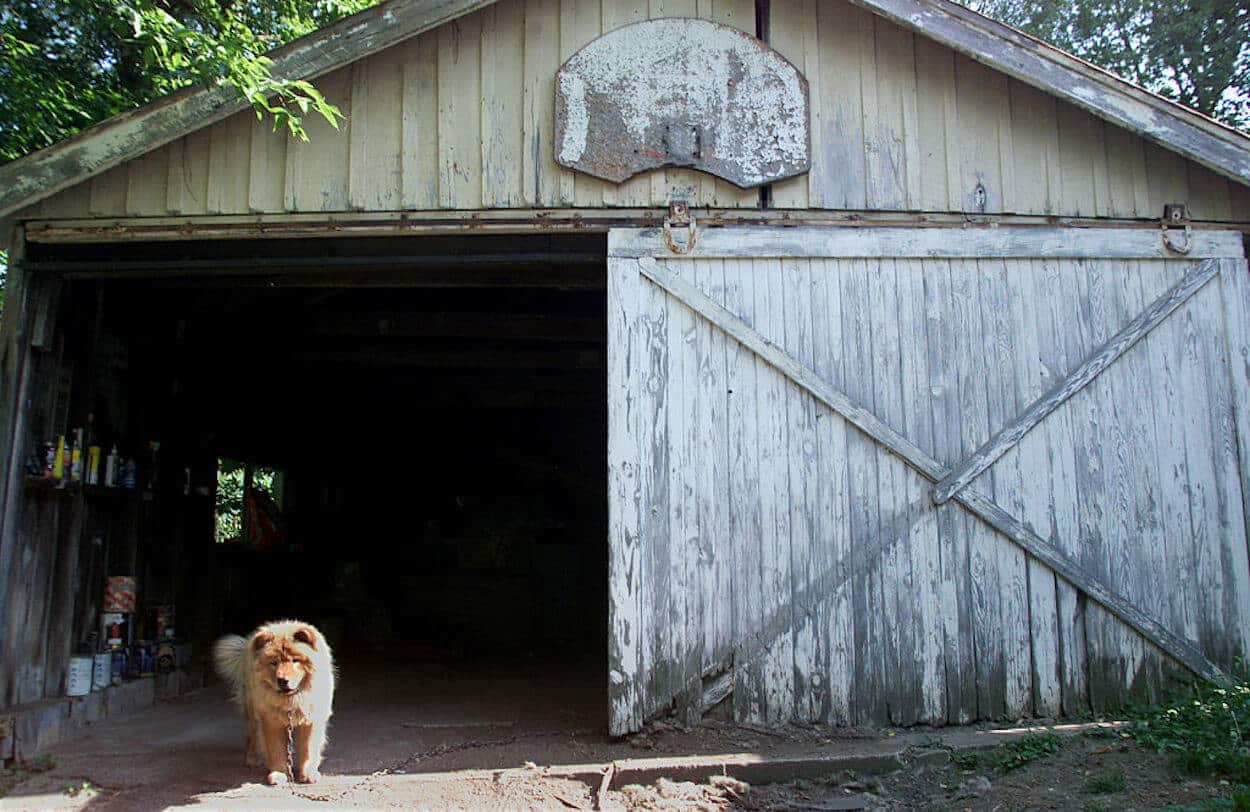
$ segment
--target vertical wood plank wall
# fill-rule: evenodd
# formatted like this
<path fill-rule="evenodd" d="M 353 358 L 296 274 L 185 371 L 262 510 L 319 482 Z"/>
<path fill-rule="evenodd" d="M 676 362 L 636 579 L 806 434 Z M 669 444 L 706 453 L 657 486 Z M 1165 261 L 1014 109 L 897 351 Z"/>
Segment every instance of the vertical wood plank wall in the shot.
<path fill-rule="evenodd" d="M 27 214 L 45 218 L 454 209 L 649 207 L 682 197 L 696 206 L 755 208 L 760 194 L 687 170 L 658 171 L 615 185 L 560 168 L 552 159 L 554 74 L 563 61 L 600 34 L 649 17 L 697 16 L 756 33 L 752 0 L 501 0 L 497 4 L 320 78 L 319 87 L 348 116 L 339 133 L 310 115 L 310 143 L 294 142 L 244 112 L 52 197 Z M 775 208 L 1009 213 L 1090 217 L 1159 217 L 1166 202 L 1185 201 L 1196 219 L 1250 221 L 1249 189 L 841 0 L 773 0 L 770 44 L 795 64 L 811 83 L 812 167 L 810 174 L 775 184 Z"/>
<path fill-rule="evenodd" d="M 1095 711 L 1135 698 L 1155 697 L 1187 676 L 1182 668 L 1044 566 L 952 502 L 934 508 L 926 481 L 776 371 L 639 275 L 635 259 L 610 259 L 610 369 L 613 617 L 628 628 L 629 652 L 615 652 L 613 703 L 626 719 L 654 713 L 735 657 L 734 713 L 749 722 L 936 723 Z M 1248 306 L 1244 262 L 1239 260 L 1039 425 L 971 484 L 1227 668 L 1250 650 L 1250 575 L 1239 442 L 1244 442 L 1244 366 Z M 980 259 L 976 260 L 666 259 L 661 262 L 949 467 L 973 451 L 1178 280 L 1192 263 L 1168 260 Z"/>

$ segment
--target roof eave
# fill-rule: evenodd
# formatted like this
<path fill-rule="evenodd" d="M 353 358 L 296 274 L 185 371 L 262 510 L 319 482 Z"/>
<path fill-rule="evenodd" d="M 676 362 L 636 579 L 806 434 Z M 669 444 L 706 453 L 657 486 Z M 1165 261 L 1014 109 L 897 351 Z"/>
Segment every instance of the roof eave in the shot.
<path fill-rule="evenodd" d="M 992 68 L 1053 95 L 1180 154 L 1220 174 L 1250 185 L 1250 137 L 1200 114 L 1122 80 L 1063 51 L 947 0 L 850 0 L 857 5 L 903 27 L 915 31 Z"/>

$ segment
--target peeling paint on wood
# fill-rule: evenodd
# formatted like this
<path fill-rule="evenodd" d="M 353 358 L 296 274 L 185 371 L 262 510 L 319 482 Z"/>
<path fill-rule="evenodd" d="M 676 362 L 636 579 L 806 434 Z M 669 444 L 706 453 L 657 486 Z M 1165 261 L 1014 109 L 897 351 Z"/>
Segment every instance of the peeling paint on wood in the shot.
<path fill-rule="evenodd" d="M 697 168 L 746 188 L 804 173 L 810 167 L 807 83 L 792 64 L 760 42 L 733 27 L 696 19 L 662 19 L 630 24 L 600 37 L 576 53 L 561 68 L 556 77 L 556 159 L 561 165 L 618 183 L 648 169 L 670 166 Z"/>
<path fill-rule="evenodd" d="M 727 228 L 707 231 L 702 256 L 674 258 L 653 232 L 611 232 L 609 267 L 640 273 L 666 323 L 666 388 L 643 423 L 656 428 L 628 449 L 669 497 L 636 544 L 655 576 L 628 626 L 653 629 L 641 650 L 655 652 L 631 681 L 638 704 L 618 707 L 623 726 L 667 706 L 692 676 L 686 663 L 711 660 L 706 637 L 662 628 L 677 618 L 689 629 L 691 601 L 676 615 L 669 590 L 704 583 L 706 560 L 671 534 L 682 527 L 687 472 L 725 457 L 731 465 L 725 494 L 710 510 L 724 512 L 732 544 L 732 590 L 699 594 L 699 612 L 731 612 L 736 718 L 754 722 L 959 722 L 1010 714 L 1072 712 L 1155 696 L 1177 663 L 1218 680 L 1245 649 L 1250 574 L 1244 565 L 1246 524 L 1237 462 L 1250 373 L 1226 359 L 1249 353 L 1241 328 L 1224 335 L 1226 320 L 1246 321 L 1245 260 L 1220 259 L 1220 296 L 1208 265 L 1199 274 L 1208 284 L 1080 391 L 1052 410 L 948 505 L 934 506 L 924 489 L 1115 335 L 1134 331 L 1130 322 L 1202 261 L 1165 259 L 1151 242 L 1120 241 L 1121 260 L 1099 258 L 1113 240 L 1092 231 L 1069 233 L 1068 246 L 1001 228 L 997 240 L 966 244 L 985 256 L 890 259 L 889 251 L 919 246 L 900 233 L 876 237 L 864 229 L 847 257 L 822 257 L 819 251 L 847 245 L 823 231 L 802 242 L 806 257 L 785 257 L 792 244 L 772 230 Z M 681 369 L 720 370 L 723 364 L 729 408 L 727 429 L 689 443 L 690 381 Z M 730 334 L 722 352 L 710 349 L 688 307 Z M 1162 449 L 1181 442 L 1170 479 L 1154 478 Z M 1187 354 L 1177 379 L 1164 353 L 1173 332 Z M 1242 250 L 1219 240 L 1206 246 L 1218 255 Z M 1044 245 L 1060 256 L 1031 258 Z M 705 526 L 700 483 L 698 533 Z M 1190 621 L 1171 607 L 1191 606 Z M 1156 585 L 1171 576 L 1166 597 Z"/>

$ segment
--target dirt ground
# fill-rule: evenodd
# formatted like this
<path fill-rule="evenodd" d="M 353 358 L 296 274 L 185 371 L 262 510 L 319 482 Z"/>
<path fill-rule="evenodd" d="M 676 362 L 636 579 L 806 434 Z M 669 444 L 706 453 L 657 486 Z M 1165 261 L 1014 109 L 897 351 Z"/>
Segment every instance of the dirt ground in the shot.
<path fill-rule="evenodd" d="M 258 771 L 242 765 L 242 726 L 219 687 L 163 703 L 143 713 L 100 723 L 48 754 L 43 771 L 12 775 L 20 780 L 0 802 L 0 810 L 315 809 L 750 809 L 998 810 L 1015 809 L 1135 810 L 1189 803 L 1229 792 L 1217 782 L 1189 780 L 1175 773 L 1163 758 L 1142 751 L 1113 731 L 1067 732 L 1059 751 L 1006 774 L 992 765 L 993 758 L 969 756 L 967 748 L 985 749 L 1023 733 L 1003 734 L 987 728 L 923 731 L 795 729 L 777 733 L 712 722 L 687 730 L 664 722 L 623 741 L 606 736 L 605 698 L 593 669 L 580 664 L 512 663 L 467 672 L 448 667 L 364 667 L 344 672 L 321 782 L 313 786 L 267 787 Z M 761 775 L 757 762 L 812 765 L 842 765 L 822 777 L 752 785 L 720 773 Z M 900 754 L 900 769 L 888 775 L 866 775 L 869 762 L 878 766 Z M 608 789 L 598 772 L 606 766 L 619 771 Z M 866 767 L 858 775 L 844 769 L 851 763 Z"/>

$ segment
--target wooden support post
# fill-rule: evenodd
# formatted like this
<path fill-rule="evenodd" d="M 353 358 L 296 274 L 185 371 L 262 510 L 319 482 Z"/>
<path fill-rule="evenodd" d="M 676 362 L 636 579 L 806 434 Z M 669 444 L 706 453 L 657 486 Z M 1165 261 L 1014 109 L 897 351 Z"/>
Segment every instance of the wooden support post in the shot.
<path fill-rule="evenodd" d="M 24 234 L 19 225 L 11 243 L 7 275 L 5 311 L 0 322 L 0 466 L 0 534 L 0 662 L 13 662 L 17 654 L 11 650 L 15 639 L 9 628 L 10 609 L 9 605 L 10 583 L 16 546 L 22 488 L 22 461 L 27 409 L 30 347 L 27 339 L 28 319 L 28 281 L 22 267 L 25 247 Z M 0 706 L 6 702 L 13 689 L 4 676 L 6 670 L 0 668 Z"/>

